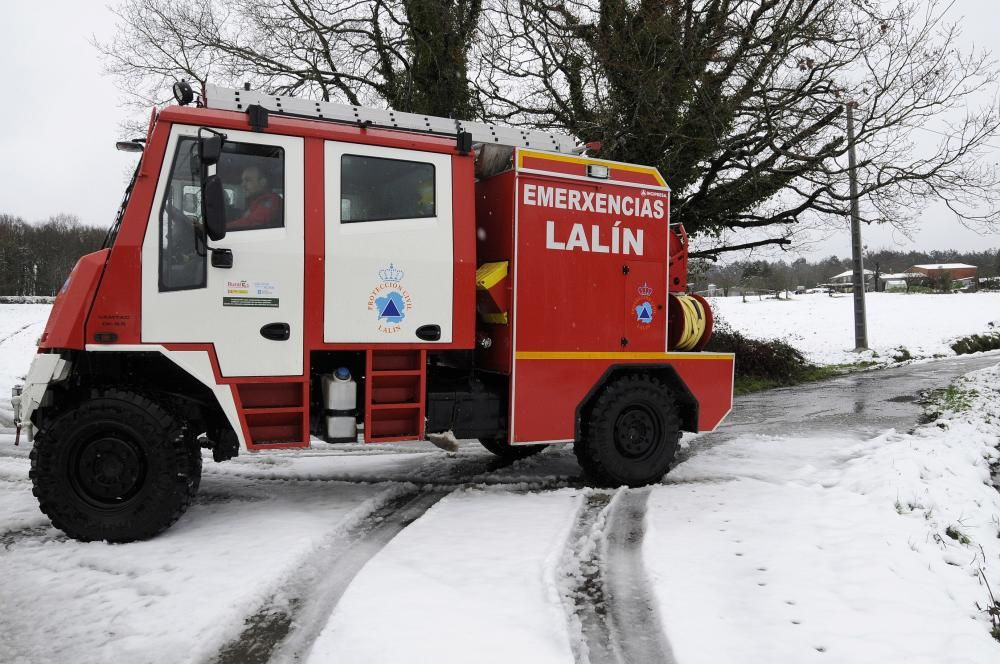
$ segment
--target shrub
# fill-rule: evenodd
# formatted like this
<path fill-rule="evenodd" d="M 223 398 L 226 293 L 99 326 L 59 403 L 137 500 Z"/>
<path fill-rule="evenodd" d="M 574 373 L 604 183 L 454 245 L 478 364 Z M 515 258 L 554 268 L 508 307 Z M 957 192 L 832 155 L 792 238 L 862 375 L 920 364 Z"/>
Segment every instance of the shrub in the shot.
<path fill-rule="evenodd" d="M 894 349 L 892 359 L 896 362 L 902 362 L 907 361 L 913 359 L 913 357 L 909 350 L 904 346 L 901 345 Z"/>
<path fill-rule="evenodd" d="M 1000 332 L 994 332 L 985 334 L 976 334 L 960 338 L 951 344 L 951 348 L 958 355 L 1000 349 Z"/>
<path fill-rule="evenodd" d="M 801 352 L 782 340 L 760 340 L 749 338 L 731 328 L 723 322 L 717 322 L 713 335 L 705 351 L 734 353 L 736 357 L 735 370 L 737 378 L 764 379 L 780 384 L 790 384 L 804 380 L 814 367 L 806 361 Z"/>
<path fill-rule="evenodd" d="M 54 302 L 55 296 L 0 296 L 0 304 L 49 304 Z"/>

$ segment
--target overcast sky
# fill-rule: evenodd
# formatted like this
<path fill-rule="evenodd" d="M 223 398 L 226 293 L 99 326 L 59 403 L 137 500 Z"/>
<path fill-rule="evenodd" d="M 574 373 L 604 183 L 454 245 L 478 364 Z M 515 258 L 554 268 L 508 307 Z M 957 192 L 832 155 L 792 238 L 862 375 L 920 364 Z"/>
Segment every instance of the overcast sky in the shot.
<path fill-rule="evenodd" d="M 59 213 L 77 214 L 86 224 L 110 225 L 137 157 L 114 150 L 125 114 L 114 81 L 102 73 L 102 63 L 90 39 L 108 40 L 115 31 L 115 18 L 103 4 L 64 0 L 46 0 L 42 2 L 5 2 L 3 19 L 0 23 L 0 71 L 10 87 L 0 97 L 0 211 L 37 222 Z M 865 227 L 864 242 L 869 248 L 982 250 L 1000 248 L 1000 235 L 978 235 L 962 227 L 945 211 L 934 207 L 925 214 L 913 242 L 888 228 Z M 953 14 L 964 17 L 964 37 L 968 42 L 1000 53 L 1000 40 L 995 33 L 999 22 L 994 0 L 956 0 Z M 846 223 L 842 232 L 786 253 L 788 259 L 802 254 L 811 259 L 850 254 L 849 232 Z"/>

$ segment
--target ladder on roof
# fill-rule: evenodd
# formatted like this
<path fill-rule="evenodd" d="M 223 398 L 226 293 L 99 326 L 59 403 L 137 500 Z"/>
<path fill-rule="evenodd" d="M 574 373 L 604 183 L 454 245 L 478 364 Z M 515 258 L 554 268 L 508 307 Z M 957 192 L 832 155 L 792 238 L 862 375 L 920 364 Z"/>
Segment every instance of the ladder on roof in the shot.
<path fill-rule="evenodd" d="M 205 88 L 205 104 L 207 108 L 245 112 L 251 105 L 259 105 L 272 113 L 433 134 L 452 136 L 464 131 L 472 135 L 472 143 L 493 144 L 563 153 L 578 153 L 577 143 L 572 137 L 550 132 L 522 129 L 461 120 L 330 102 L 304 99 L 287 96 L 267 95 L 257 91 L 227 88 L 208 84 Z"/>

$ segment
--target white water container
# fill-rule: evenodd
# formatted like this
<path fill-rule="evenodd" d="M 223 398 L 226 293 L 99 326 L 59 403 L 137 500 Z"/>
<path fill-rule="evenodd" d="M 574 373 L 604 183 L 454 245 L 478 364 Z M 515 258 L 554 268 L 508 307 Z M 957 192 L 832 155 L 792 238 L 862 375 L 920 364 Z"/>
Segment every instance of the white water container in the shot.
<path fill-rule="evenodd" d="M 322 379 L 322 394 L 326 420 L 326 442 L 352 442 L 356 440 L 357 434 L 357 384 L 346 367 L 340 367 L 331 375 L 324 375 Z"/>

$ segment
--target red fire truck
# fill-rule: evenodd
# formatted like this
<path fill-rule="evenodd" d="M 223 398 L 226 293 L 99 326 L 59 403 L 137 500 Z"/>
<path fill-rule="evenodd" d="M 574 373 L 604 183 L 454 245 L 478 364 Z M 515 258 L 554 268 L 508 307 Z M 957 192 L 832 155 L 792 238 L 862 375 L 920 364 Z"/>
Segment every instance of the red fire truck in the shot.
<path fill-rule="evenodd" d="M 582 469 L 596 484 L 640 485 L 660 480 L 674 458 L 681 432 L 714 430 L 732 407 L 733 357 L 701 351 L 712 331 L 708 303 L 686 291 L 687 239 L 681 226 L 669 222 L 669 187 L 655 168 L 590 158 L 560 135 L 207 86 L 198 96 L 183 82 L 174 87 L 179 104 L 153 113 L 146 138 L 118 145 L 143 154 L 103 249 L 81 258 L 56 299 L 31 369 L 13 397 L 17 426 L 35 432 L 30 475 L 42 510 L 69 536 L 84 540 L 129 541 L 153 536 L 180 518 L 198 487 L 204 447 L 220 462 L 245 451 L 305 448 L 315 438 L 372 443 L 421 440 L 435 432 L 479 440 L 491 453 L 510 458 L 526 456 L 554 442 L 573 442 Z"/>

